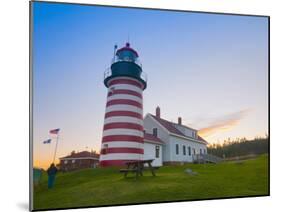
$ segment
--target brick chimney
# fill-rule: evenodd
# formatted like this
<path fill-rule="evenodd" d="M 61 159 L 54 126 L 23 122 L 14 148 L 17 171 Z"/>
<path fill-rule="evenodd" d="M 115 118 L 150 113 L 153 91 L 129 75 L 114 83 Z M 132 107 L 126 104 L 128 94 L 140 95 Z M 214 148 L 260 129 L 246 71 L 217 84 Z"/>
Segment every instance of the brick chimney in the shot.
<path fill-rule="evenodd" d="M 178 117 L 178 124 L 181 125 L 182 125 L 182 118 L 180 117 Z"/>
<path fill-rule="evenodd" d="M 156 111 L 156 117 L 159 118 L 160 118 L 160 108 L 161 107 L 157 106 Z"/>

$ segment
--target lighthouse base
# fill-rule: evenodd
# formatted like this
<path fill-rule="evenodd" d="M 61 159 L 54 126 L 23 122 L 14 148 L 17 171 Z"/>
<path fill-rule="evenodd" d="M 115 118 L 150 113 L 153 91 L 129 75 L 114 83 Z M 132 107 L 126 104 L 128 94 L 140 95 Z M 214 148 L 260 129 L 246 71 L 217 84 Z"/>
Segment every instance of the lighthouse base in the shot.
<path fill-rule="evenodd" d="M 120 166 L 118 167 L 122 166 L 126 166 L 126 162 L 137 161 L 141 161 L 139 160 L 103 160 L 105 161 L 100 161 L 99 165 L 101 166 L 99 167 L 105 167 Z"/>

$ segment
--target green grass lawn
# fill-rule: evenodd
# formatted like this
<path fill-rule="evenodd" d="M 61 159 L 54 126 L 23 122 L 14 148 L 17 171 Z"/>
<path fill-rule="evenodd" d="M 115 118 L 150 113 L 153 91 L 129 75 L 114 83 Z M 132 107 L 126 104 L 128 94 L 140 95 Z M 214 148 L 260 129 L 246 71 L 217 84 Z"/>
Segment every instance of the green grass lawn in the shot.
<path fill-rule="evenodd" d="M 92 206 L 124 204 L 185 200 L 216 198 L 239 196 L 243 196 L 268 195 L 268 155 L 262 155 L 255 159 L 248 160 L 241 163 L 231 162 L 226 162 L 219 164 L 189 164 L 181 166 L 163 166 L 156 172 L 157 176 L 152 177 L 150 172 L 144 172 L 144 176 L 136 180 L 131 173 L 127 179 L 115 168 L 107 168 L 89 169 L 80 171 L 65 173 L 59 173 L 56 179 L 55 188 L 47 190 L 47 177 L 45 173 L 40 185 L 34 189 L 34 209 L 58 208 Z M 192 169 L 198 175 L 189 175 L 183 171 L 188 168 Z"/>

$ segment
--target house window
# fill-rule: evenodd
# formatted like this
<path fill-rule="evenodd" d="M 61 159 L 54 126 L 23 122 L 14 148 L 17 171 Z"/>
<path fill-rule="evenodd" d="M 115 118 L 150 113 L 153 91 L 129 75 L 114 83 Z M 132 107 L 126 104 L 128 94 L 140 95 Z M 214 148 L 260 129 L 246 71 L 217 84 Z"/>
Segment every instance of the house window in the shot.
<path fill-rule="evenodd" d="M 186 146 L 183 146 L 183 155 L 186 155 Z"/>
<path fill-rule="evenodd" d="M 68 161 L 66 160 L 65 159 L 64 164 L 67 164 Z"/>
<path fill-rule="evenodd" d="M 158 158 L 159 158 L 160 147 L 159 146 L 155 146 L 155 157 Z"/>
<path fill-rule="evenodd" d="M 195 148 L 193 148 L 193 155 L 197 154 L 196 153 Z"/>
<path fill-rule="evenodd" d="M 72 163 L 75 163 L 75 160 L 72 160 Z"/>
<path fill-rule="evenodd" d="M 158 133 L 157 131 L 157 128 L 153 128 L 153 134 L 156 138 Z"/>
<path fill-rule="evenodd" d="M 191 147 L 188 147 L 188 154 L 190 157 L 191 153 Z"/>
<path fill-rule="evenodd" d="M 196 138 L 196 132 L 192 131 L 192 137 L 195 138 Z"/>
<path fill-rule="evenodd" d="M 180 145 L 176 144 L 176 153 L 178 156 L 179 152 L 179 146 Z"/>
<path fill-rule="evenodd" d="M 202 149 L 200 149 L 200 155 L 202 155 Z"/>
<path fill-rule="evenodd" d="M 206 154 L 207 153 L 205 148 L 204 150 L 204 154 Z"/>

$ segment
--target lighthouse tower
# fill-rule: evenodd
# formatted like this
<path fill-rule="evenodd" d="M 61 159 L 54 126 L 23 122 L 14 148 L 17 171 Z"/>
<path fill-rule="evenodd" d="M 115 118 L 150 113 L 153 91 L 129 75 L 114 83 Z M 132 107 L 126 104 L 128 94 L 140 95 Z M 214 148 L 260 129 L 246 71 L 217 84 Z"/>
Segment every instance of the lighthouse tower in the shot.
<path fill-rule="evenodd" d="M 142 67 L 138 60 L 138 53 L 132 48 L 128 42 L 125 47 L 118 49 L 114 55 L 113 61 L 110 70 L 106 71 L 104 77 L 104 84 L 108 89 L 105 115 L 103 131 L 102 144 L 100 158 L 100 166 L 120 166 L 125 164 L 125 162 L 135 160 L 142 160 L 144 151 L 143 146 L 143 139 L 144 135 L 143 128 L 143 103 L 142 94 L 147 84 L 145 75 L 142 71 Z"/>

